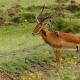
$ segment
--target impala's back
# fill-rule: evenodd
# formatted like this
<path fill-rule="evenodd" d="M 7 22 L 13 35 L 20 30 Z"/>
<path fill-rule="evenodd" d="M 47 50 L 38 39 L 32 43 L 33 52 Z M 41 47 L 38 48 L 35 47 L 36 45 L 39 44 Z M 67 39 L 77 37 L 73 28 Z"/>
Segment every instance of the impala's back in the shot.
<path fill-rule="evenodd" d="M 60 32 L 59 35 L 63 40 L 69 42 L 73 43 L 80 44 L 80 36 L 75 35 L 71 33 L 68 33 Z"/>

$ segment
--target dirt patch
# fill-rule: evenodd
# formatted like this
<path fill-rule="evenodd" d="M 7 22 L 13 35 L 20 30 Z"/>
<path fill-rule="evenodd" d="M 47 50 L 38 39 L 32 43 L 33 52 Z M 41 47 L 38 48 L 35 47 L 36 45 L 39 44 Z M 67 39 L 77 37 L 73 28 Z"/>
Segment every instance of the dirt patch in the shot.
<path fill-rule="evenodd" d="M 14 73 L 10 73 L 4 72 L 1 73 L 0 71 L 0 80 L 18 80 L 19 78 L 18 79 L 18 74 Z"/>

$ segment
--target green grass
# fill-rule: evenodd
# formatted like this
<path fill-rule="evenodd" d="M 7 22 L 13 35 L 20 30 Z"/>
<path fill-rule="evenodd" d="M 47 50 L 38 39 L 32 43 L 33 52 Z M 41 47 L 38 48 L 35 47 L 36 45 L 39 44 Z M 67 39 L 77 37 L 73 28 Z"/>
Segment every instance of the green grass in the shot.
<path fill-rule="evenodd" d="M 47 80 L 80 80 L 80 76 L 79 78 L 80 73 L 80 69 L 78 70 L 79 69 L 75 66 L 73 65 L 69 67 L 68 67 L 65 69 L 61 71 L 56 75 L 53 75 L 53 76 L 46 79 Z M 74 67 L 73 68 L 73 66 L 74 66 Z"/>
<path fill-rule="evenodd" d="M 29 50 L 32 51 L 32 47 L 33 47 L 39 44 L 42 44 L 44 42 L 38 37 L 33 37 L 31 33 L 33 29 L 34 25 L 35 24 L 25 24 L 27 25 L 22 25 L 14 27 L 15 26 L 5 26 L 2 28 L 0 28 L 0 67 L 1 65 L 1 64 L 6 63 L 6 65 L 9 61 L 13 61 L 16 62 L 16 59 L 19 58 L 25 58 L 25 55 L 28 54 L 27 49 L 31 49 Z M 25 48 L 25 52 L 24 50 Z"/>
<path fill-rule="evenodd" d="M 19 27 L 17 26 L 17 28 L 16 28 L 13 26 L 11 27 L 11 26 L 7 26 L 8 27 L 0 28 L 0 30 L 1 32 L 0 32 L 1 33 L 0 36 L 1 38 L 0 38 L 0 42 L 1 42 L 0 47 L 2 47 L 1 49 L 3 48 L 3 45 L 5 50 L 2 50 L 2 51 L 5 51 L 6 50 L 6 48 L 10 48 L 9 50 L 17 48 L 17 47 L 21 47 L 21 45 L 27 45 L 27 47 L 30 47 L 31 45 L 29 45 L 31 40 L 33 39 L 33 40 L 37 38 L 35 38 L 32 35 L 30 31 L 31 31 L 32 24 L 31 25 L 27 24 L 27 26 L 26 25 L 22 25 Z M 30 26 L 29 28 L 28 26 Z M 29 35 L 31 35 L 31 37 Z M 32 45 L 34 45 L 33 43 Z M 26 43 L 26 44 L 23 43 Z M 13 48 L 13 47 L 15 47 Z M 34 26 L 34 25 L 33 25 Z M 29 32 L 30 32 L 30 33 Z M 34 41 L 35 42 L 35 41 Z M 8 50 L 8 49 L 7 49 Z"/>

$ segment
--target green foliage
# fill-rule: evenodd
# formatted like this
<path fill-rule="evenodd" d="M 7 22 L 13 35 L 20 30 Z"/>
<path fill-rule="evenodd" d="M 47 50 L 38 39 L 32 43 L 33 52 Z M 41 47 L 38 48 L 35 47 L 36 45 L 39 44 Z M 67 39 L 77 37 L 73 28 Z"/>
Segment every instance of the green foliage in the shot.
<path fill-rule="evenodd" d="M 27 63 L 29 67 L 32 68 L 36 67 L 38 65 L 39 66 L 47 66 L 48 65 L 49 66 L 53 64 L 55 60 L 54 57 L 54 56 L 51 52 L 50 54 L 51 51 L 50 50 L 44 51 L 46 50 L 40 51 L 37 52 L 37 49 L 36 51 L 32 53 L 27 55 L 26 58 L 26 65 Z M 38 68 L 36 68 L 36 69 L 37 69 Z"/>
<path fill-rule="evenodd" d="M 75 19 L 65 18 L 60 18 L 62 17 L 58 18 L 60 17 L 53 19 L 51 22 L 52 26 L 53 24 L 53 29 L 55 30 L 67 32 L 71 32 L 75 33 L 76 32 L 80 32 L 80 19 L 77 19 L 73 18 Z"/>
<path fill-rule="evenodd" d="M 75 14 L 76 17 L 79 18 L 80 18 L 80 11 L 77 11 Z"/>
<path fill-rule="evenodd" d="M 62 72 L 62 69 L 59 73 L 58 71 L 58 75 L 55 75 L 51 77 L 49 77 L 45 80 L 54 80 L 52 79 L 57 80 L 75 80 L 73 79 L 78 80 L 80 79 L 79 74 L 80 74 L 80 70 L 77 69 L 76 66 L 72 65 L 73 66 L 66 67 L 66 70 L 65 68 Z"/>
<path fill-rule="evenodd" d="M 19 15 L 14 16 L 11 18 L 11 22 L 17 23 L 17 24 L 21 23 L 30 22 L 31 23 L 35 21 L 35 14 L 31 13 L 24 13 L 22 12 L 18 14 Z"/>
<path fill-rule="evenodd" d="M 21 58 L 17 59 L 16 59 L 12 61 L 4 62 L 1 64 L 0 65 L 0 72 L 16 72 L 25 71 L 23 70 L 27 69 L 27 64 L 24 64 L 26 63 L 22 60 L 19 59 Z M 13 66 L 14 66 L 14 67 L 13 68 Z"/>
<path fill-rule="evenodd" d="M 56 2 L 61 3 L 68 2 L 70 0 L 55 0 Z"/>

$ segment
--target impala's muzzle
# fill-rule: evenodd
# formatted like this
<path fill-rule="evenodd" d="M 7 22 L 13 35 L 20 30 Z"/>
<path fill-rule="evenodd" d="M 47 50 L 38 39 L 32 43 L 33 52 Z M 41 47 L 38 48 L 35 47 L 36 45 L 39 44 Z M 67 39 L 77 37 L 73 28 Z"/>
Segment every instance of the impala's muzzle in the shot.
<path fill-rule="evenodd" d="M 32 32 L 33 37 L 35 35 L 41 34 L 40 33 L 40 32 L 42 28 L 38 29 L 37 31 L 37 29 Z"/>

